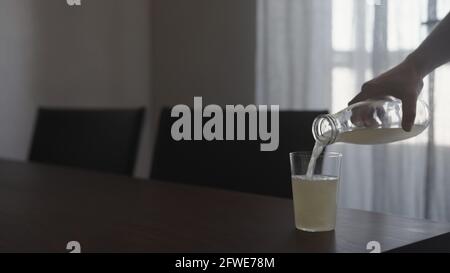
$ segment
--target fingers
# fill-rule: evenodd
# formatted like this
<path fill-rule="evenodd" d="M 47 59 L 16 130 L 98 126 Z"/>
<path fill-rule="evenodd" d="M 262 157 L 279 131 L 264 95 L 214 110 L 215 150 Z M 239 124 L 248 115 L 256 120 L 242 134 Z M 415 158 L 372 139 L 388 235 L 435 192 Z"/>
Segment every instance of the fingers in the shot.
<path fill-rule="evenodd" d="M 414 123 L 416 114 L 416 108 L 417 98 L 413 96 L 412 97 L 410 96 L 411 97 L 406 97 L 402 99 L 402 110 L 403 114 L 402 121 L 402 126 L 403 130 L 410 132 Z"/>
<path fill-rule="evenodd" d="M 354 107 L 356 108 L 352 109 L 352 114 L 350 118 L 353 124 L 357 126 L 371 128 L 377 125 L 377 121 L 374 118 L 375 109 L 371 107 Z"/>
<path fill-rule="evenodd" d="M 377 87 L 373 82 L 367 82 L 363 84 L 361 88 L 361 92 L 354 97 L 348 104 L 349 105 L 355 104 L 355 103 L 363 101 L 377 97 L 383 96 L 386 92 L 386 91 L 382 89 Z"/>
<path fill-rule="evenodd" d="M 349 106 L 358 102 L 363 101 L 368 99 L 370 97 L 367 94 L 367 93 L 362 92 L 360 93 L 351 100 L 348 104 L 348 106 Z"/>
<path fill-rule="evenodd" d="M 372 80 L 372 81 L 367 82 L 362 86 L 361 91 L 358 95 L 353 98 L 347 105 L 351 105 L 361 101 L 364 101 L 369 99 L 380 98 L 386 96 L 393 96 L 398 98 L 402 100 L 402 110 L 403 114 L 402 121 L 402 126 L 403 130 L 410 132 L 415 120 L 416 112 L 416 108 L 417 98 L 420 91 L 422 89 L 423 83 L 421 82 L 418 83 L 416 92 L 405 92 L 409 89 L 405 87 L 401 88 L 402 92 L 397 92 L 389 91 L 385 86 L 381 86 Z M 353 117 L 355 122 L 363 122 L 365 126 L 369 125 L 371 124 L 366 124 L 369 119 L 363 117 L 368 117 L 367 113 L 361 113 L 365 115 L 361 115 L 359 112 L 354 114 L 358 114 Z M 396 91 L 395 84 L 392 89 Z"/>

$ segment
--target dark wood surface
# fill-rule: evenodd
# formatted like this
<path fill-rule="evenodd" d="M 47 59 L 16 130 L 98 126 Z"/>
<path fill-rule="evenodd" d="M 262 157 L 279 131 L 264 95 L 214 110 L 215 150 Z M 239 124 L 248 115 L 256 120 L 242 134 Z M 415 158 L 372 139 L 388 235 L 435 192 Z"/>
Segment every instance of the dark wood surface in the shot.
<path fill-rule="evenodd" d="M 450 225 L 348 209 L 339 209 L 336 232 L 310 233 L 297 231 L 294 226 L 292 200 L 145 180 L 79 170 L 2 160 L 0 166 L 0 252 L 67 252 L 66 245 L 69 241 L 80 241 L 83 252 L 367 252 L 366 243 L 373 240 L 379 241 L 384 251 L 427 239 L 450 231 Z"/>

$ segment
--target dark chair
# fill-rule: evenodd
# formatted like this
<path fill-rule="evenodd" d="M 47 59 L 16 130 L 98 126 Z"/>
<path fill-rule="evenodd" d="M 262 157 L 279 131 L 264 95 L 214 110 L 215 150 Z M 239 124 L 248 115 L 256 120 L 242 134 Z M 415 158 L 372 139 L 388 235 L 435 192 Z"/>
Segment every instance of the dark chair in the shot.
<path fill-rule="evenodd" d="M 29 156 L 30 161 L 81 168 L 124 175 L 132 175 L 135 162 L 145 108 L 120 110 L 68 109 L 52 109 L 42 108 L 39 109 Z"/>
<path fill-rule="evenodd" d="M 315 117 L 326 112 L 280 111 L 280 140 L 278 150 L 271 152 L 260 152 L 260 141 L 174 141 L 171 136 L 171 127 L 176 118 L 170 117 L 170 108 L 164 108 L 161 114 L 158 134 L 155 145 L 151 175 L 152 179 L 212 187 L 282 197 L 291 197 L 289 153 L 293 151 L 312 151 L 314 141 L 311 131 L 312 123 Z"/>

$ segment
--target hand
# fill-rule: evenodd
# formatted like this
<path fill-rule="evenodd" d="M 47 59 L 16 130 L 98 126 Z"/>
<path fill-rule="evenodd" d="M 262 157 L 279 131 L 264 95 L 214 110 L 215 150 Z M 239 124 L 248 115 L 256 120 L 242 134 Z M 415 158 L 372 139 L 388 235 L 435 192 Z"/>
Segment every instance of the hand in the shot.
<path fill-rule="evenodd" d="M 390 96 L 396 97 L 402 101 L 402 110 L 403 114 L 402 121 L 402 126 L 405 131 L 410 131 L 414 123 L 416 112 L 416 107 L 417 99 L 423 87 L 423 76 L 418 71 L 412 60 L 407 58 L 406 60 L 395 67 L 375 78 L 363 84 L 361 92 L 349 102 L 349 105 L 369 99 L 375 99 Z"/>

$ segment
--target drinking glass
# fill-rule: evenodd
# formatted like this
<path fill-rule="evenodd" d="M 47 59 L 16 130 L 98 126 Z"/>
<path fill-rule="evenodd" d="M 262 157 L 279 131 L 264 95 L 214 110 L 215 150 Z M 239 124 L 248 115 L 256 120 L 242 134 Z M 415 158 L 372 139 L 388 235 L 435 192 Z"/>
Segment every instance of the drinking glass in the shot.
<path fill-rule="evenodd" d="M 314 232 L 335 230 L 336 220 L 336 213 L 342 154 L 333 152 L 326 152 L 318 156 L 312 177 L 307 177 L 307 170 L 311 157 L 311 153 L 305 152 L 292 152 L 290 157 L 293 198 L 296 228 L 303 231 Z"/>

